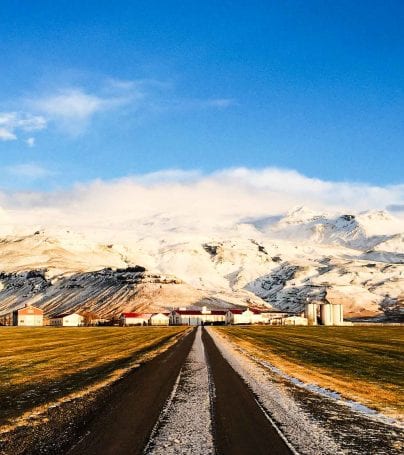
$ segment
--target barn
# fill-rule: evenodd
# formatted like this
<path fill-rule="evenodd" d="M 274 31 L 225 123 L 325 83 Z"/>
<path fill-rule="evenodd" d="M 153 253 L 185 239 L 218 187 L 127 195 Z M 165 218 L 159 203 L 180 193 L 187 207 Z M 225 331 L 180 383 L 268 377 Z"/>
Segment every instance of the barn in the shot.
<path fill-rule="evenodd" d="M 75 327 L 84 325 L 84 317 L 78 313 L 67 313 L 63 314 L 57 315 L 51 318 L 50 319 L 50 325 L 52 326 L 61 327 L 59 326 L 68 327 Z"/>
<path fill-rule="evenodd" d="M 39 308 L 35 307 L 31 305 L 27 305 L 22 308 L 13 311 L 13 326 L 21 326 L 32 327 L 43 326 L 43 310 Z"/>

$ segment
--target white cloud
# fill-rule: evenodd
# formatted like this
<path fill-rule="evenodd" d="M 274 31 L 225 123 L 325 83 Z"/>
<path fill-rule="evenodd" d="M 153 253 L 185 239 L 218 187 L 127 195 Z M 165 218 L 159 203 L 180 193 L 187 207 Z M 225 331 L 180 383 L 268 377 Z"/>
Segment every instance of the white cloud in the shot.
<path fill-rule="evenodd" d="M 16 177 L 26 178 L 31 180 L 35 180 L 43 178 L 53 174 L 52 172 L 40 165 L 33 163 L 25 163 L 21 164 L 18 164 L 4 167 L 4 170 L 10 175 Z"/>
<path fill-rule="evenodd" d="M 54 93 L 37 98 L 29 101 L 30 106 L 40 112 L 60 127 L 64 131 L 73 135 L 78 135 L 84 132 L 91 120 L 96 114 L 117 108 L 133 101 L 135 97 L 134 93 L 128 93 L 125 87 L 125 93 L 116 93 L 106 96 L 99 94 L 88 93 L 83 88 L 69 88 L 65 89 L 61 89 Z"/>
<path fill-rule="evenodd" d="M 230 98 L 186 99 L 175 96 L 175 88 L 170 82 L 151 79 L 140 79 L 126 80 L 114 78 L 105 78 L 97 83 L 93 81 L 91 91 L 81 86 L 74 86 L 60 87 L 50 91 L 33 94 L 28 98 L 18 100 L 26 111 L 10 112 L 0 112 L 0 141 L 9 141 L 18 139 L 19 131 L 26 132 L 37 131 L 46 128 L 48 122 L 61 131 L 73 136 L 78 136 L 86 131 L 94 117 L 101 114 L 124 108 L 130 109 L 131 114 L 135 110 L 141 113 L 163 113 L 179 111 L 189 111 L 209 109 L 225 109 L 236 104 L 235 100 Z M 29 137 L 25 141 L 29 147 L 32 141 Z"/>
<path fill-rule="evenodd" d="M 16 140 L 18 132 L 29 132 L 38 131 L 46 128 L 47 123 L 45 117 L 38 115 L 33 115 L 29 113 L 20 111 L 15 111 L 11 112 L 0 112 L 0 140 L 6 141 L 11 140 Z"/>
<path fill-rule="evenodd" d="M 5 141 L 16 140 L 17 138 L 17 137 L 13 132 L 6 128 L 0 128 L 0 140 Z"/>
<path fill-rule="evenodd" d="M 36 100 L 34 104 L 36 108 L 50 116 L 66 118 L 73 118 L 86 119 L 102 109 L 104 104 L 103 100 L 97 96 L 88 94 L 79 89 L 70 89 Z"/>
<path fill-rule="evenodd" d="M 25 140 L 25 141 L 28 147 L 34 147 L 35 145 L 35 139 L 34 137 L 30 137 Z"/>
<path fill-rule="evenodd" d="M 364 183 L 334 182 L 310 178 L 291 170 L 268 168 L 260 170 L 237 168 L 221 170 L 207 175 L 197 171 L 169 170 L 127 177 L 109 181 L 98 180 L 77 185 L 71 190 L 41 193 L 17 193 L 0 196 L 5 207 L 19 213 L 20 224 L 64 225 L 95 230 L 99 228 L 131 232 L 144 236 L 169 235 L 171 231 L 196 232 L 207 236 L 249 218 L 259 218 L 284 213 L 295 206 L 303 205 L 315 210 L 359 212 L 370 209 L 382 209 L 390 205 L 404 204 L 404 185 L 375 186 Z M 43 175 L 43 171 L 32 168 L 19 168 L 20 173 Z"/>

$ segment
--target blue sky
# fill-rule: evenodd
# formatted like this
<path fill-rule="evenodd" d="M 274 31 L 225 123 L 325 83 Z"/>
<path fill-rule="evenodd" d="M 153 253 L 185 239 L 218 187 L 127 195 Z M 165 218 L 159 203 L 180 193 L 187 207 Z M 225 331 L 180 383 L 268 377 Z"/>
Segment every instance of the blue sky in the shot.
<path fill-rule="evenodd" d="M 198 170 L 203 173 L 234 167 L 292 169 L 308 177 L 334 181 L 361 182 L 384 186 L 403 183 L 404 153 L 404 7 L 403 1 L 202 1 L 44 1 L 26 2 L 5 0 L 0 3 L 0 190 L 53 189 L 99 178 L 105 180 L 166 169 Z"/>

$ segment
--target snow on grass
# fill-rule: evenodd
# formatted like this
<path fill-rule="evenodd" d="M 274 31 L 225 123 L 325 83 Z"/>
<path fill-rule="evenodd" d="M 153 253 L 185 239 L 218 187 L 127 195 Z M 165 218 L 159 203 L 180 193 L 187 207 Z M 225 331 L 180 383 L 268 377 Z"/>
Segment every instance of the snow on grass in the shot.
<path fill-rule="evenodd" d="M 402 455 L 404 448 L 404 431 L 398 422 L 381 415 L 348 400 L 341 400 L 339 394 L 335 394 L 331 391 L 297 380 L 280 369 L 265 361 L 252 350 L 245 350 L 222 336 L 219 330 L 211 331 L 224 355 L 228 355 L 228 360 L 250 386 L 263 407 L 301 454 L 329 454 L 348 453 L 352 455 L 375 454 L 382 455 Z M 322 449 L 317 449 L 318 437 L 325 443 Z"/>

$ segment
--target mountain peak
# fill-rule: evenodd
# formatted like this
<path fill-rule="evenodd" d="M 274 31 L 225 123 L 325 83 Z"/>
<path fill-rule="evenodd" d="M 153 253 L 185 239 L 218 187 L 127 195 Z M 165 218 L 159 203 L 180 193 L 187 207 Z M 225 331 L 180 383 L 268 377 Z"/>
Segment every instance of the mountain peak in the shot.
<path fill-rule="evenodd" d="M 327 214 L 323 213 L 317 212 L 308 208 L 304 206 L 297 206 L 287 212 L 285 216 L 281 221 L 288 224 L 292 223 L 295 224 L 304 223 L 315 220 L 325 218 Z"/>

